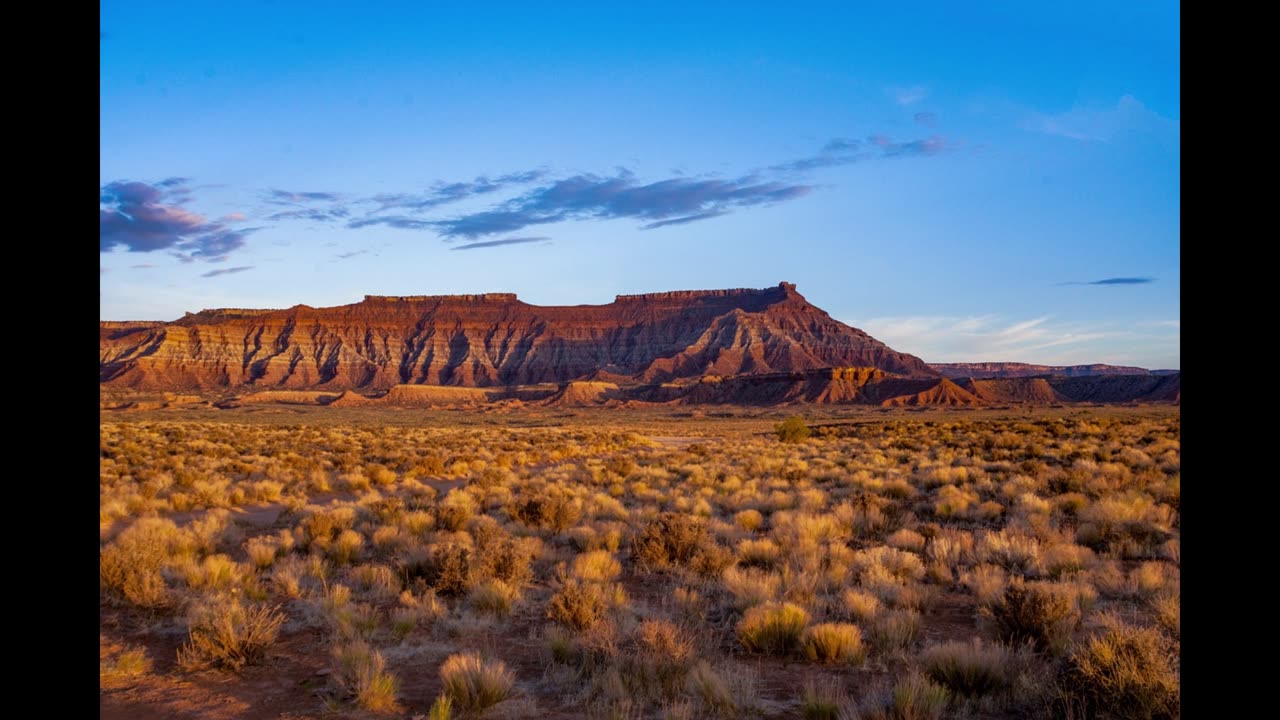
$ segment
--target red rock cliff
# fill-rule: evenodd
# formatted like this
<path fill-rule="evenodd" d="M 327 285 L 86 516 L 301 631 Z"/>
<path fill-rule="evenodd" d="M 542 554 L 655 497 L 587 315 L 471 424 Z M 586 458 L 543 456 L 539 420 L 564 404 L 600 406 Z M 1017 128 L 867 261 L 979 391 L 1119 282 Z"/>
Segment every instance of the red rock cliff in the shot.
<path fill-rule="evenodd" d="M 897 352 L 859 330 L 839 322 L 808 302 L 787 282 L 773 288 L 673 292 L 618 296 L 612 304 L 559 307 L 529 305 L 506 293 L 441 296 L 366 296 L 362 302 L 330 308 L 295 307 L 277 310 L 218 309 L 189 314 L 171 323 L 103 323 L 100 338 L 100 383 L 144 389 L 183 389 L 252 386 L 303 389 L 385 388 L 404 383 L 479 387 L 568 381 L 600 372 L 649 382 L 701 376 L 805 370 L 843 366 L 873 367 L 903 376 L 934 377 L 938 374 L 915 356 Z"/>

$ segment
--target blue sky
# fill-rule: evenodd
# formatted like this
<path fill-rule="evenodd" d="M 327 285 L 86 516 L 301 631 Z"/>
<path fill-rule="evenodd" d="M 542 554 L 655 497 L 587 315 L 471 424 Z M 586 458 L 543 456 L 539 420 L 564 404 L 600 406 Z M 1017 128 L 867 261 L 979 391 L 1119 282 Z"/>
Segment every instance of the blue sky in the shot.
<path fill-rule="evenodd" d="M 876 3 L 645 3 L 630 7 L 566 3 L 304 3 L 300 2 L 101 3 L 100 88 L 100 318 L 169 320 L 206 307 L 328 306 L 356 302 L 365 294 L 514 292 L 531 304 L 605 303 L 620 293 L 797 283 L 801 293 L 834 316 L 926 361 L 1107 362 L 1176 369 L 1180 362 L 1180 29 L 1177 3 Z"/>

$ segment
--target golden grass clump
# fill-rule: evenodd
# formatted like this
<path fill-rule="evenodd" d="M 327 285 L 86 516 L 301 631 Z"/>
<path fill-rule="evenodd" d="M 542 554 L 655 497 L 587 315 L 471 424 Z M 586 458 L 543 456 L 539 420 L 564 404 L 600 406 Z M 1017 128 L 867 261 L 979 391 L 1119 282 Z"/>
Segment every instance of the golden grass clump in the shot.
<path fill-rule="evenodd" d="M 466 652 L 449 656 L 440 667 L 439 673 L 444 685 L 444 692 L 463 710 L 478 712 L 490 707 L 507 698 L 511 693 L 515 680 L 513 675 L 501 660 L 485 660 L 476 652 Z"/>
<path fill-rule="evenodd" d="M 737 628 L 737 635 L 741 643 L 750 651 L 771 654 L 787 654 L 798 647 L 805 629 L 809 621 L 809 614 L 801 607 L 791 603 L 771 603 L 751 607 L 739 622 Z"/>
<path fill-rule="evenodd" d="M 612 582 L 621 574 L 622 568 L 617 559 L 609 552 L 605 550 L 596 550 L 583 553 L 574 558 L 572 565 L 572 572 L 575 577 L 585 582 L 602 583 Z"/>
<path fill-rule="evenodd" d="M 132 649 L 121 652 L 111 660 L 100 662 L 100 685 L 104 688 L 123 684 L 129 681 L 146 675 L 152 668 L 152 662 L 143 649 Z"/>
<path fill-rule="evenodd" d="M 879 600 L 874 594 L 858 588 L 848 588 L 840 595 L 844 611 L 851 618 L 859 622 L 867 622 L 873 619 L 880 610 L 881 604 Z"/>
<path fill-rule="evenodd" d="M 822 623 L 806 628 L 801 639 L 801 646 L 804 656 L 811 662 L 830 664 L 860 664 L 866 659 L 866 649 L 862 641 L 861 631 L 857 625 L 845 623 Z"/>
<path fill-rule="evenodd" d="M 758 510 L 752 509 L 747 509 L 739 512 L 734 515 L 734 523 L 740 528 L 748 532 L 754 532 L 760 529 L 764 523 L 764 517 Z"/>
<path fill-rule="evenodd" d="M 743 610 L 778 599 L 782 588 L 782 577 L 769 571 L 750 568 L 728 567 L 722 575 L 723 586 L 732 596 L 732 604 L 736 609 Z"/>

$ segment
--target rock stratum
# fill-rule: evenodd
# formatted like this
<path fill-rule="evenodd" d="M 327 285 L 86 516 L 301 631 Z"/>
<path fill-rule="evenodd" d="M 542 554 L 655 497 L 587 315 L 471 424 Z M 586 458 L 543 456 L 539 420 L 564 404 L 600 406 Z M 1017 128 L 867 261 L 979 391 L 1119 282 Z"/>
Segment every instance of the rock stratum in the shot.
<path fill-rule="evenodd" d="M 1097 377 L 1003 378 L 979 379 L 973 373 L 952 378 L 912 355 L 896 351 L 858 329 L 836 321 L 784 282 L 773 288 L 668 292 L 619 296 L 610 304 L 558 307 L 529 305 L 511 294 L 416 296 L 367 296 L 360 303 L 328 308 L 300 306 L 280 310 L 218 309 L 191 313 L 173 322 L 100 322 L 100 384 L 105 393 L 158 393 L 190 401 L 191 393 L 220 395 L 219 405 L 291 404 L 412 407 L 543 406 L 640 406 L 682 404 L 857 404 L 883 406 L 978 406 L 996 403 L 1179 401 L 1179 376 Z M 116 403 L 103 399 L 103 408 L 141 409 L 174 405 L 166 400 Z"/>

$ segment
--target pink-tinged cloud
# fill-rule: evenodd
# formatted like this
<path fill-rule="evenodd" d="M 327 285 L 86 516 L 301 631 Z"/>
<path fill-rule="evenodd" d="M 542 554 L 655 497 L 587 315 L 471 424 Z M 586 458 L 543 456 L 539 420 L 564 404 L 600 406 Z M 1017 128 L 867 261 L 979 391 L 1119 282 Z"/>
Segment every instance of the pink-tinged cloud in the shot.
<path fill-rule="evenodd" d="M 159 250 L 174 250 L 184 262 L 199 259 L 212 261 L 225 259 L 229 253 L 243 246 L 245 236 L 258 228 L 232 230 L 221 222 L 208 222 L 204 216 L 179 206 L 189 198 L 190 191 L 184 178 L 171 178 L 154 184 L 132 181 L 115 181 L 103 187 L 100 194 L 100 252 L 108 252 L 120 246 L 131 252 L 151 252 Z"/>
<path fill-rule="evenodd" d="M 234 212 L 223 216 L 222 220 L 225 222 L 242 222 L 248 219 L 246 215 L 238 212 Z"/>

